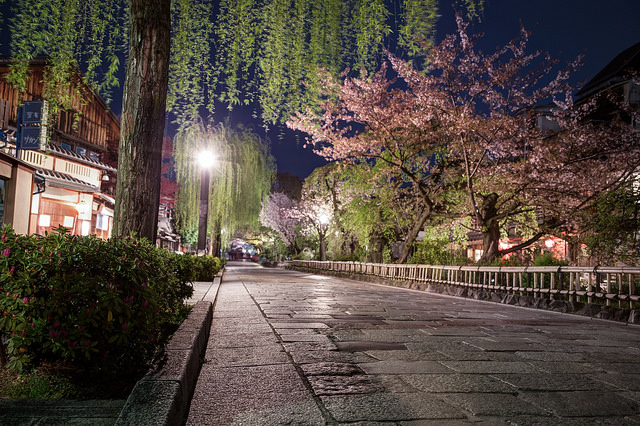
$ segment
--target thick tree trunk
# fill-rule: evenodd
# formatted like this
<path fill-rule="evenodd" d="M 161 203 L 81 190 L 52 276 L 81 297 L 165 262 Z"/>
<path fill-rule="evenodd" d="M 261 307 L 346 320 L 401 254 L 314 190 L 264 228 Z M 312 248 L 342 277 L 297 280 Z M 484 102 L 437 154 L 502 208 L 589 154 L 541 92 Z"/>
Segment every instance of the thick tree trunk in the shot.
<path fill-rule="evenodd" d="M 406 263 L 408 259 L 411 248 L 418 235 L 419 232 L 423 229 L 424 225 L 431 214 L 432 208 L 426 207 L 409 232 L 405 240 L 403 250 L 397 263 L 402 264 Z"/>
<path fill-rule="evenodd" d="M 369 238 L 369 246 L 368 261 L 372 263 L 382 263 L 383 259 L 383 250 L 386 243 L 386 239 L 376 230 Z"/>
<path fill-rule="evenodd" d="M 500 256 L 499 246 L 500 234 L 499 222 L 493 218 L 490 218 L 483 226 L 483 243 L 484 249 L 483 254 L 478 263 L 489 263 Z"/>
<path fill-rule="evenodd" d="M 483 202 L 479 212 L 476 214 L 482 226 L 483 240 L 483 254 L 478 263 L 489 263 L 498 257 L 500 253 L 499 248 L 500 232 L 499 221 L 497 217 L 497 208 L 498 196 L 496 193 L 492 193 L 483 197 Z"/>
<path fill-rule="evenodd" d="M 130 11 L 129 56 L 124 87 L 121 132 L 118 157 L 118 173 L 114 221 L 114 235 L 124 236 L 132 233 L 155 242 L 156 238 L 159 200 L 162 152 L 162 139 L 164 130 L 170 47 L 171 21 L 171 0 L 130 0 Z"/>

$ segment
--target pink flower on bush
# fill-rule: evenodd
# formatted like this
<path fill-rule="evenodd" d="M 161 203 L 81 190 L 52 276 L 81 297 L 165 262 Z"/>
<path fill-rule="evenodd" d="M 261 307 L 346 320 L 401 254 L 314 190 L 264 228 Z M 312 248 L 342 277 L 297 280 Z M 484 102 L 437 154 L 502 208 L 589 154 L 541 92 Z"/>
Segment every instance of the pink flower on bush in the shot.
<path fill-rule="evenodd" d="M 85 346 L 88 347 L 91 345 L 91 340 L 89 339 L 88 338 L 85 342 Z"/>
<path fill-rule="evenodd" d="M 122 329 L 125 330 L 126 330 L 126 329 L 128 325 L 126 321 L 122 323 Z"/>
<path fill-rule="evenodd" d="M 15 266 L 11 266 L 11 268 L 9 268 L 8 273 L 10 275 L 12 275 L 15 270 Z"/>
<path fill-rule="evenodd" d="M 6 247 L 2 252 L 3 256 L 8 257 L 10 253 L 10 251 L 9 247 Z"/>
<path fill-rule="evenodd" d="M 23 299 L 23 303 L 28 304 L 29 300 L 27 297 L 24 297 Z"/>

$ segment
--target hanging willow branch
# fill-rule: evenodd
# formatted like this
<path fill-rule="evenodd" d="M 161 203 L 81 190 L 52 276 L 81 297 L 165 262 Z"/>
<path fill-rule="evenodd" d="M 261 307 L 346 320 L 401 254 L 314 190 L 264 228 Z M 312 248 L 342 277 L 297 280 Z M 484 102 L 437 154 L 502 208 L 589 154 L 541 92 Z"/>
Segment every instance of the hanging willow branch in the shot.
<path fill-rule="evenodd" d="M 422 41 L 432 40 L 438 16 L 437 0 L 217 0 L 172 0 L 172 48 L 167 107 L 179 125 L 195 120 L 205 107 L 212 114 L 218 101 L 230 108 L 240 105 L 255 105 L 265 126 L 283 123 L 294 112 L 317 101 L 319 69 L 329 70 L 334 76 L 346 69 L 374 71 L 379 65 L 383 49 L 395 43 L 410 56 L 423 56 Z M 71 83 L 73 66 L 79 66 L 91 84 L 108 100 L 112 89 L 119 84 L 117 77 L 120 65 L 126 57 L 129 0 L 6 0 L 12 7 L 15 16 L 11 23 L 13 67 L 9 81 L 21 91 L 26 90 L 29 61 L 42 54 L 50 58 L 50 69 L 47 74 L 48 100 L 65 108 L 71 107 L 61 88 Z M 456 5 L 467 11 L 468 16 L 479 18 L 483 10 L 483 0 L 457 0 Z M 400 24 L 396 35 L 391 30 L 392 17 Z"/>
<path fill-rule="evenodd" d="M 201 172 L 197 165 L 197 154 L 203 150 L 209 150 L 215 153 L 217 161 L 210 175 L 209 212 L 208 233 L 213 232 L 215 227 L 227 230 L 224 234 L 227 238 L 240 227 L 257 228 L 261 203 L 268 196 L 275 173 L 275 164 L 267 142 L 248 129 L 232 129 L 225 123 L 216 126 L 199 121 L 194 125 L 182 128 L 175 137 L 174 146 L 175 168 L 180 189 L 176 203 L 176 222 L 179 233 L 188 241 L 197 235 L 199 195 Z"/>

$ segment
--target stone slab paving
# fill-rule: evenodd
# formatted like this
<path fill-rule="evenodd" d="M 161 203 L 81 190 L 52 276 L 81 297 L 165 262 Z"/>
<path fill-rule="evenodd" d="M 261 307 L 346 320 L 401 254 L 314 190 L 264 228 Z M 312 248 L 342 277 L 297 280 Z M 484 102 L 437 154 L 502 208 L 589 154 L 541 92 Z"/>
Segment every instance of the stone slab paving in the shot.
<path fill-rule="evenodd" d="M 551 312 L 463 299 L 336 278 L 262 267 L 249 263 L 232 262 L 228 264 L 214 307 L 214 321 L 206 354 L 188 416 L 187 425 L 470 425 L 640 425 L 640 327 Z"/>

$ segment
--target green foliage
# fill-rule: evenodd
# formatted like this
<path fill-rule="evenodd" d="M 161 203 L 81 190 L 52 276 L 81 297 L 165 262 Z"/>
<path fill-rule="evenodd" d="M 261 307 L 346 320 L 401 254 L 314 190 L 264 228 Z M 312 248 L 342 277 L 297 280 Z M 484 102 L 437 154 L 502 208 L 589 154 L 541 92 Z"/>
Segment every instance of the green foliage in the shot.
<path fill-rule="evenodd" d="M 546 252 L 539 255 L 534 258 L 534 266 L 565 266 L 569 264 L 564 261 L 558 259 L 554 257 L 553 253 L 549 252 Z"/>
<path fill-rule="evenodd" d="M 166 109 L 172 112 L 180 125 L 193 121 L 204 106 L 212 113 L 218 100 L 229 108 L 260 102 L 256 111 L 267 125 L 283 123 L 293 111 L 314 103 L 319 89 L 318 69 L 326 69 L 334 76 L 348 68 L 373 70 L 379 66 L 383 49 L 395 40 L 411 56 L 424 55 L 424 48 L 419 42 L 432 40 L 438 15 L 437 0 L 399 0 L 392 2 L 376 0 L 173 0 L 172 5 L 172 50 Z M 12 84 L 24 93 L 30 60 L 40 55 L 52 58 L 46 78 L 49 100 L 53 108 L 68 108 L 71 97 L 59 89 L 69 86 L 76 64 L 86 73 L 87 82 L 95 86 L 108 100 L 112 88 L 118 85 L 117 72 L 126 53 L 130 15 L 127 0 L 14 0 L 11 27 L 12 56 L 15 61 L 10 78 Z M 481 16 L 483 0 L 458 0 L 459 6 L 472 19 Z M 400 24 L 397 33 L 392 30 L 392 22 Z"/>
<path fill-rule="evenodd" d="M 166 109 L 174 113 L 179 123 L 191 122 L 199 115 L 199 109 L 214 95 L 208 91 L 215 86 L 215 77 L 209 64 L 210 58 L 210 48 L 209 44 L 214 31 L 213 18 L 213 3 L 209 1 L 176 0 L 172 2 L 172 54 L 170 58 L 168 97 Z"/>
<path fill-rule="evenodd" d="M 403 0 L 402 5 L 405 11 L 404 16 L 404 21 L 400 28 L 398 44 L 407 51 L 409 55 L 414 57 L 418 56 L 421 57 L 426 54 L 426 49 L 433 44 L 433 37 L 435 34 L 435 25 L 440 16 L 438 13 L 438 0 Z"/>
<path fill-rule="evenodd" d="M 221 258 L 208 255 L 199 257 L 195 257 L 186 255 L 189 257 L 193 257 L 195 260 L 195 264 L 193 269 L 195 273 L 194 281 L 199 281 L 212 282 L 217 274 L 222 268 L 224 266 L 223 262 L 224 262 Z"/>
<path fill-rule="evenodd" d="M 467 228 L 456 223 L 451 224 L 438 225 L 434 224 L 426 227 L 425 235 L 422 241 L 415 243 L 415 250 L 408 263 L 434 265 L 464 265 L 469 263 L 469 259 L 464 256 L 461 251 L 466 244 L 467 238 Z"/>
<path fill-rule="evenodd" d="M 74 99 L 83 102 L 84 95 L 79 89 L 74 91 L 69 90 L 76 75 L 76 67 L 80 66 L 84 72 L 85 82 L 91 87 L 95 87 L 109 101 L 111 89 L 119 85 L 116 75 L 119 65 L 119 56 L 122 52 L 126 35 L 121 28 L 128 28 L 124 23 L 128 18 L 125 0 L 93 0 L 89 1 L 69 0 L 13 0 L 12 5 L 13 17 L 10 24 L 12 57 L 11 72 L 7 80 L 21 92 L 25 92 L 29 74 L 29 62 L 40 55 L 49 58 L 49 65 L 44 77 L 45 88 L 44 99 L 48 101 L 50 112 L 55 113 L 59 108 L 66 109 L 73 108 Z"/>
<path fill-rule="evenodd" d="M 197 156 L 200 151 L 207 150 L 214 152 L 217 160 L 210 173 L 209 213 L 208 234 L 226 229 L 223 237 L 229 238 L 241 225 L 257 229 L 259 225 L 259 215 L 262 201 L 268 196 L 275 173 L 275 162 L 269 151 L 269 144 L 253 131 L 244 128 L 232 129 L 223 124 L 217 126 L 207 125 L 199 121 L 194 125 L 182 127 L 174 138 L 174 152 L 177 181 L 180 186 L 176 203 L 176 228 L 181 235 L 197 237 L 199 209 L 201 171 L 197 163 Z"/>
<path fill-rule="evenodd" d="M 416 264 L 437 265 L 458 265 L 456 255 L 452 254 L 448 246 L 450 242 L 446 239 L 440 239 L 438 240 L 424 240 L 415 244 L 415 250 L 408 263 Z"/>
<path fill-rule="evenodd" d="M 33 373 L 25 375 L 19 375 L 15 384 L 6 387 L 0 388 L 0 397 L 14 399 L 54 399 L 65 398 L 71 395 L 78 397 L 74 394 L 74 387 L 71 382 L 67 378 L 57 375 L 50 375 L 44 374 L 34 371 Z"/>
<path fill-rule="evenodd" d="M 640 241 L 637 236 L 640 231 L 640 194 L 632 188 L 624 188 L 607 193 L 596 202 L 594 207 L 583 214 L 584 224 L 581 236 L 590 254 L 597 258 L 599 262 L 613 264 L 618 261 L 636 265 L 640 256 Z"/>
<path fill-rule="evenodd" d="M 20 370 L 32 361 L 61 360 L 87 365 L 96 369 L 128 369 L 148 363 L 154 354 L 163 324 L 170 323 L 182 309 L 184 300 L 192 294 L 193 269 L 188 266 L 188 258 L 156 248 L 145 240 L 130 238 L 115 238 L 105 241 L 94 236 L 82 237 L 69 235 L 66 228 L 60 227 L 52 234 L 27 236 L 16 235 L 10 227 L 0 229 L 0 332 L 6 336 L 10 368 Z"/>

